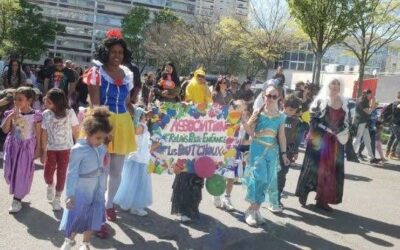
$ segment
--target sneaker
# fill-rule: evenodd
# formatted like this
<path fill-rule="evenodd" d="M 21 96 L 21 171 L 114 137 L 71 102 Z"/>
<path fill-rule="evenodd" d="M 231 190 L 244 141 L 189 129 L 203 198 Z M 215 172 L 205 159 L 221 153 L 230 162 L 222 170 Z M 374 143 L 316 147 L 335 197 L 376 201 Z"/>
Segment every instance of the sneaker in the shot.
<path fill-rule="evenodd" d="M 54 199 L 55 195 L 55 190 L 54 185 L 48 185 L 47 188 L 47 197 L 48 201 L 52 201 Z"/>
<path fill-rule="evenodd" d="M 235 210 L 235 209 L 231 202 L 230 197 L 224 197 L 224 199 L 222 201 L 222 205 L 227 211 L 231 211 Z"/>
<path fill-rule="evenodd" d="M 58 211 L 62 210 L 61 204 L 60 197 L 58 197 L 56 196 L 53 201 L 52 203 L 53 209 L 53 211 Z"/>
<path fill-rule="evenodd" d="M 374 158 L 370 160 L 371 165 L 372 164 L 376 164 L 380 162 L 380 160 L 378 159 Z"/>
<path fill-rule="evenodd" d="M 247 211 L 245 217 L 245 222 L 250 226 L 256 226 L 257 224 L 256 216 L 255 211 Z"/>
<path fill-rule="evenodd" d="M 256 220 L 258 224 L 264 224 L 266 223 L 266 219 L 261 215 L 260 211 L 257 211 L 256 214 Z"/>
<path fill-rule="evenodd" d="M 182 223 L 188 222 L 192 220 L 188 217 L 184 215 L 181 215 L 180 220 Z"/>
<path fill-rule="evenodd" d="M 68 238 L 65 238 L 65 240 L 63 244 L 60 249 L 63 250 L 71 250 L 74 245 L 75 245 L 75 241 Z"/>
<path fill-rule="evenodd" d="M 269 210 L 273 213 L 278 213 L 282 212 L 282 208 L 279 206 L 274 206 L 270 204 L 269 206 L 268 204 L 268 210 Z"/>
<path fill-rule="evenodd" d="M 220 196 L 213 196 L 213 203 L 216 208 L 223 208 L 222 200 L 221 200 Z"/>
<path fill-rule="evenodd" d="M 399 159 L 396 155 L 396 153 L 392 152 L 391 152 L 389 156 L 390 159 L 395 160 L 399 160 Z"/>
<path fill-rule="evenodd" d="M 366 159 L 366 157 L 365 156 L 361 154 L 357 154 L 358 159 L 359 159 L 363 161 L 367 160 Z"/>
<path fill-rule="evenodd" d="M 20 201 L 16 200 L 13 199 L 12 203 L 8 211 L 10 212 L 8 213 L 18 213 L 22 208 L 22 203 Z"/>
<path fill-rule="evenodd" d="M 81 246 L 80 245 L 79 250 L 90 250 L 89 243 L 85 242 L 83 242 Z"/>
<path fill-rule="evenodd" d="M 106 217 L 108 221 L 116 221 L 116 213 L 114 208 L 108 208 L 110 209 L 106 209 Z"/>
<path fill-rule="evenodd" d="M 148 212 L 143 209 L 130 209 L 130 213 L 136 215 L 140 216 L 144 216 L 148 215 Z"/>

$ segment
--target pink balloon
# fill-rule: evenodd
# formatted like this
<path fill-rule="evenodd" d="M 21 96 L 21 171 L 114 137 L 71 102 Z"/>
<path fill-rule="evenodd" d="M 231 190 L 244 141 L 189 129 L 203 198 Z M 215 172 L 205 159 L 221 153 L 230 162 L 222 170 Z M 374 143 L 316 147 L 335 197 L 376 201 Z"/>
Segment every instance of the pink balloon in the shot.
<path fill-rule="evenodd" d="M 202 156 L 195 161 L 195 172 L 199 177 L 203 178 L 207 178 L 213 176 L 216 169 L 216 165 L 215 163 L 210 157 L 206 156 Z"/>

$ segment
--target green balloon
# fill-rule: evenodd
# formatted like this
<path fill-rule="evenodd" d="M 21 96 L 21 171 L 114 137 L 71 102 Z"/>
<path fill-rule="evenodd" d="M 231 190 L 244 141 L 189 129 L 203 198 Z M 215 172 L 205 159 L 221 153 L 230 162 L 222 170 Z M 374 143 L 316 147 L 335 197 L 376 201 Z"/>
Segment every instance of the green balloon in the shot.
<path fill-rule="evenodd" d="M 209 178 L 206 179 L 206 188 L 209 193 L 214 196 L 219 196 L 223 194 L 225 190 L 226 186 L 226 182 L 224 178 L 224 177 L 215 174 Z"/>

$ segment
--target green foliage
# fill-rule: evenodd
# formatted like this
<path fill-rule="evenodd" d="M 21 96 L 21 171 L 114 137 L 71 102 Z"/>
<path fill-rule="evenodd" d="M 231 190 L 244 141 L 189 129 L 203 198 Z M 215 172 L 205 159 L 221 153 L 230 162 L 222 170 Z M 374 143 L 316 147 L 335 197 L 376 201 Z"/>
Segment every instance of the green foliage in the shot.
<path fill-rule="evenodd" d="M 58 31 L 59 32 L 63 32 L 66 28 L 62 25 L 58 24 L 54 21 L 50 20 L 45 20 L 40 12 L 42 9 L 36 5 L 28 3 L 26 0 L 20 0 L 19 2 L 21 7 L 16 13 L 14 26 L 10 33 L 10 41 L 12 45 L 11 51 L 18 55 L 21 61 L 25 59 L 39 60 L 41 55 L 47 50 L 46 42 L 53 41 Z"/>
<path fill-rule="evenodd" d="M 131 9 L 129 13 L 123 18 L 121 26 L 124 37 L 130 46 L 132 46 L 132 49 L 143 41 L 144 36 L 144 32 L 145 32 L 150 23 L 150 11 L 143 7 L 136 7 Z"/>
<path fill-rule="evenodd" d="M 146 65 L 146 54 L 143 46 L 145 41 L 145 33 L 148 28 L 150 24 L 150 10 L 143 7 L 136 7 L 131 9 L 127 15 L 123 18 L 121 26 L 124 37 L 128 45 L 132 52 L 133 59 L 138 66 L 142 68 L 141 71 L 143 70 Z"/>
<path fill-rule="evenodd" d="M 360 18 L 355 23 L 355 28 L 347 39 L 343 43 L 348 50 L 350 52 L 358 59 L 360 67 L 358 80 L 359 84 L 358 90 L 358 95 L 361 95 L 365 68 L 372 56 L 385 46 L 394 41 L 400 38 L 400 18 L 399 14 L 400 10 L 400 0 L 353 0 L 352 2 L 357 10 L 357 14 Z"/>
<path fill-rule="evenodd" d="M 15 17 L 17 13 L 17 12 L 20 8 L 19 4 L 17 0 L 1 0 L 0 3 L 0 58 L 4 55 L 7 49 L 11 47 L 11 45 L 9 41 L 10 31 L 12 30 L 13 26 L 15 23 Z"/>
<path fill-rule="evenodd" d="M 351 1 L 345 0 L 288 0 L 289 7 L 291 14 L 297 23 L 308 36 L 312 45 L 312 49 L 315 55 L 316 65 L 314 82 L 319 83 L 319 78 L 321 67 L 321 59 L 328 48 L 335 44 L 342 42 L 354 28 L 354 25 L 358 18 L 357 13 L 357 8 L 353 5 L 351 5 Z"/>
<path fill-rule="evenodd" d="M 150 34 L 154 35 L 154 33 L 160 34 L 161 30 L 161 26 L 167 25 L 174 25 L 181 22 L 179 18 L 173 14 L 173 12 L 167 9 L 162 10 L 154 13 L 154 18 L 151 18 L 150 10 L 142 7 L 135 7 L 123 18 L 122 23 L 122 31 L 129 47 L 132 50 L 134 62 L 140 67 L 142 72 L 144 68 L 148 63 L 149 59 L 152 58 L 151 53 L 147 48 L 147 44 L 151 41 Z"/>
<path fill-rule="evenodd" d="M 153 22 L 156 23 L 160 24 L 161 23 L 175 23 L 182 22 L 182 20 L 178 17 L 169 9 L 163 9 L 158 12 L 154 13 L 154 18 Z"/>

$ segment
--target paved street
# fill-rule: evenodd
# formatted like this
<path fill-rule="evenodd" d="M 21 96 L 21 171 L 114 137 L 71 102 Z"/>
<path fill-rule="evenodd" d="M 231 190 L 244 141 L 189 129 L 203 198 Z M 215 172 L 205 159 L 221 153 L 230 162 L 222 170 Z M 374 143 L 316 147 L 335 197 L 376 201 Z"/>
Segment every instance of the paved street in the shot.
<path fill-rule="evenodd" d="M 202 213 L 201 220 L 188 225 L 179 224 L 169 213 L 173 175 L 152 175 L 154 203 L 150 208 L 148 217 L 142 218 L 123 212 L 118 212 L 119 220 L 115 223 L 110 223 L 112 236 L 109 240 L 94 239 L 93 243 L 94 249 L 236 249 L 400 249 L 400 162 L 391 161 L 380 167 L 346 162 L 346 178 L 343 203 L 335 207 L 332 213 L 323 212 L 310 205 L 303 209 L 293 195 L 299 173 L 300 165 L 291 169 L 288 176 L 286 197 L 283 201 L 286 208 L 283 214 L 279 216 L 271 214 L 265 207 L 262 212 L 269 222 L 261 228 L 251 228 L 244 223 L 242 213 L 247 205 L 244 201 L 244 188 L 235 185 L 233 201 L 239 212 L 230 213 L 214 208 L 209 194 L 203 189 L 204 198 L 199 209 Z M 4 178 L 0 179 L 0 249 L 58 249 L 63 243 L 63 234 L 57 230 L 61 216 L 61 212 L 54 213 L 45 197 L 46 187 L 43 178 L 43 169 L 37 165 L 31 194 L 24 200 L 23 209 L 18 215 L 9 215 L 7 210 L 11 201 Z M 309 195 L 309 203 L 313 202 L 314 194 Z M 3 177 L 2 167 L 0 171 Z"/>

